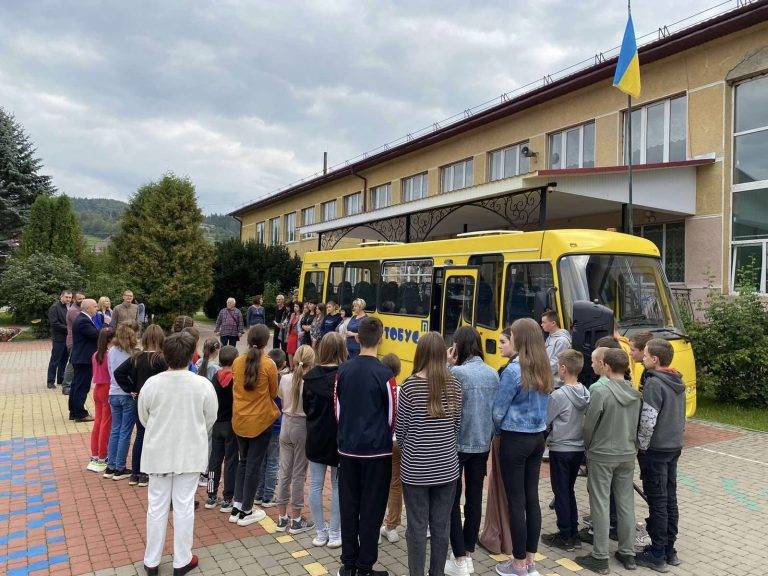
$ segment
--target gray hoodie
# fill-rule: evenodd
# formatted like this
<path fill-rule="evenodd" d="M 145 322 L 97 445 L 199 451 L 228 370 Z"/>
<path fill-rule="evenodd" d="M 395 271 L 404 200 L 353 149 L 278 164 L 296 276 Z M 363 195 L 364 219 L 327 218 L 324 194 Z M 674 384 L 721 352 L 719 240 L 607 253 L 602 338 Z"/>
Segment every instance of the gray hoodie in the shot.
<path fill-rule="evenodd" d="M 563 351 L 571 348 L 571 337 L 569 332 L 564 329 L 560 329 L 555 332 L 548 335 L 545 343 L 552 373 L 557 377 L 558 371 L 557 356 Z M 563 384 L 559 380 L 559 378 L 556 378 L 556 385 Z"/>
<path fill-rule="evenodd" d="M 552 393 L 548 404 L 547 417 L 547 426 L 550 431 L 547 440 L 551 451 L 564 452 L 575 452 L 584 450 L 583 433 L 583 417 L 589 402 L 589 391 L 581 383 L 574 385 L 564 385 Z"/>
<path fill-rule="evenodd" d="M 685 426 L 685 412 L 686 406 L 685 387 L 678 372 L 668 369 L 659 370 L 647 370 L 645 374 L 643 392 L 643 402 L 638 433 L 638 442 L 641 450 L 649 450 L 673 452 L 683 448 L 683 434 Z"/>

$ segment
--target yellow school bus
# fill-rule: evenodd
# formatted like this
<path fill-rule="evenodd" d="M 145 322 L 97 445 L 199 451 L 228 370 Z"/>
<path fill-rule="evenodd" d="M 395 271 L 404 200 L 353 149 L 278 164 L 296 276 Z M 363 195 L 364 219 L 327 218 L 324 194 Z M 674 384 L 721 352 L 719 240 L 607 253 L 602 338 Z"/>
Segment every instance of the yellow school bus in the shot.
<path fill-rule="evenodd" d="M 657 247 L 649 240 L 615 232 L 594 230 L 555 230 L 528 232 L 494 231 L 463 234 L 451 239 L 412 243 L 370 242 L 359 247 L 306 253 L 303 262 L 299 291 L 300 299 L 349 305 L 356 297 L 365 300 L 367 313 L 380 319 L 385 327 L 380 356 L 393 352 L 400 357 L 403 365 L 400 381 L 410 374 L 418 336 L 432 330 L 442 333 L 448 343 L 459 326 L 474 325 L 481 335 L 487 363 L 499 368 L 507 361 L 499 354 L 498 338 L 502 330 L 518 318 L 529 317 L 539 321 L 544 310 L 557 310 L 563 327 L 574 328 L 574 303 L 578 311 L 593 304 L 610 309 L 618 332 L 626 337 L 643 330 L 670 341 L 675 351 L 673 367 L 682 373 L 686 388 L 688 417 L 694 414 L 696 406 L 696 381 L 694 356 L 667 281 Z M 642 365 L 633 365 L 635 384 L 639 383 Z"/>

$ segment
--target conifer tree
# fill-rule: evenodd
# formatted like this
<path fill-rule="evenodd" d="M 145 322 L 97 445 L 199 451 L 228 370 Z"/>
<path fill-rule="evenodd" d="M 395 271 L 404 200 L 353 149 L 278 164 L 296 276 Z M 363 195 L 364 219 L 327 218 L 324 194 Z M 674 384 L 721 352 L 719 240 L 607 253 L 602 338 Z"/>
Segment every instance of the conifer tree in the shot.
<path fill-rule="evenodd" d="M 67 196 L 52 197 L 45 195 L 40 195 L 34 202 L 29 213 L 29 221 L 23 230 L 19 254 L 22 259 L 38 253 L 70 257 L 76 264 L 84 264 L 85 245 L 81 230 L 70 200 Z"/>

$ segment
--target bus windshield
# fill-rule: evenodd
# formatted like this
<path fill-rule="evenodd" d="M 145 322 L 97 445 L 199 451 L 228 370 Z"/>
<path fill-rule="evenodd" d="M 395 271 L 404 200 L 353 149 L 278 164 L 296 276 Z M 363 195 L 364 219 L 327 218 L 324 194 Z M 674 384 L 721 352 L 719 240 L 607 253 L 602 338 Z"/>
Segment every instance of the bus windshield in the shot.
<path fill-rule="evenodd" d="M 586 255 L 567 255 L 560 259 L 559 272 L 565 316 L 570 320 L 574 301 L 586 300 L 601 304 L 613 310 L 620 333 L 625 334 L 631 332 L 647 330 L 666 338 L 684 335 L 684 328 L 664 275 L 660 259 L 656 257 L 615 254 L 590 254 Z"/>

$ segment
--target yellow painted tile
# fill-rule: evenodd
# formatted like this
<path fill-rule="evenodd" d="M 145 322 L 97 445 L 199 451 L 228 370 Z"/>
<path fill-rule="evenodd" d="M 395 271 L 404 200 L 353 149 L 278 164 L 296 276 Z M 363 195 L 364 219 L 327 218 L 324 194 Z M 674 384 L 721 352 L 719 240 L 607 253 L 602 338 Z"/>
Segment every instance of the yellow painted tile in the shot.
<path fill-rule="evenodd" d="M 314 562 L 303 566 L 310 576 L 321 576 L 329 573 L 323 565 L 318 562 Z"/>
<path fill-rule="evenodd" d="M 542 554 L 538 552 L 536 552 L 534 557 L 534 561 L 537 562 L 539 562 L 545 560 L 547 557 Z"/>
<path fill-rule="evenodd" d="M 583 569 L 583 568 L 572 560 L 568 558 L 562 558 L 558 560 L 557 559 L 556 563 L 571 571 L 577 572 Z"/>
<path fill-rule="evenodd" d="M 494 555 L 489 555 L 490 558 L 498 562 L 502 562 L 506 561 L 510 559 L 510 555 L 500 554 L 496 554 Z"/>
<path fill-rule="evenodd" d="M 267 517 L 258 522 L 264 529 L 268 534 L 272 534 L 276 532 L 276 524 L 272 518 Z"/>
<path fill-rule="evenodd" d="M 282 535 L 276 538 L 277 542 L 282 543 L 286 543 L 294 541 L 293 537 L 290 535 Z"/>
<path fill-rule="evenodd" d="M 549 573 L 544 576 L 561 576 L 556 573 Z"/>
<path fill-rule="evenodd" d="M 304 557 L 309 555 L 309 552 L 306 550 L 298 550 L 298 551 L 291 553 L 292 557 L 297 558 L 299 558 Z"/>

